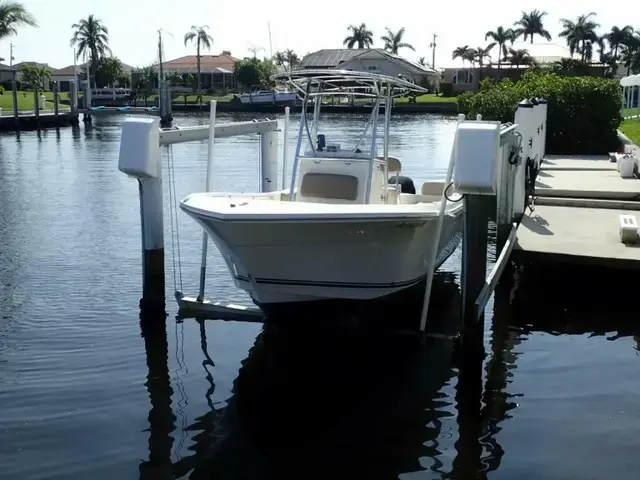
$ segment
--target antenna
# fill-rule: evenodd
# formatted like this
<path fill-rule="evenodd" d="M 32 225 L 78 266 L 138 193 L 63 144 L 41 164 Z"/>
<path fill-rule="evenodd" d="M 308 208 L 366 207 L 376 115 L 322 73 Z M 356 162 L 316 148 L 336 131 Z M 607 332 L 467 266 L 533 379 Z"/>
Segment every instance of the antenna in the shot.
<path fill-rule="evenodd" d="M 273 57 L 272 38 L 270 24 L 270 22 L 268 22 L 269 39 L 270 55 L 271 60 Z"/>

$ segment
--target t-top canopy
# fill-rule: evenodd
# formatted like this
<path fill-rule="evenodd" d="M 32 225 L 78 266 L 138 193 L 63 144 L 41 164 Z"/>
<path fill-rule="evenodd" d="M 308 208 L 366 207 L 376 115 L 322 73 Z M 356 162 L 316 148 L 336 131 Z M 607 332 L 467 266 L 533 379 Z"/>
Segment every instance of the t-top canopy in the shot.
<path fill-rule="evenodd" d="M 322 95 L 336 95 L 345 94 L 376 97 L 394 97 L 403 96 L 411 93 L 426 94 L 428 90 L 403 77 L 393 77 L 374 73 L 345 70 L 310 69 L 281 73 L 271 76 L 273 81 L 285 81 L 298 90 L 301 94 L 313 96 Z"/>
<path fill-rule="evenodd" d="M 620 81 L 620 85 L 624 87 L 639 86 L 640 86 L 640 75 L 630 75 L 632 76 L 627 76 L 622 78 Z"/>

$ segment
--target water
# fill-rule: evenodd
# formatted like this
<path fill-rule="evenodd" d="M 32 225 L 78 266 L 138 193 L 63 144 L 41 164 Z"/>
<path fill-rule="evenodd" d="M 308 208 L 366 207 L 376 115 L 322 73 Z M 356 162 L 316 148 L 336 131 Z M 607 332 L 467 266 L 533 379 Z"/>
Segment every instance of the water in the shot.
<path fill-rule="evenodd" d="M 634 292 L 606 291 L 610 280 L 592 272 L 562 274 L 522 278 L 515 293 L 503 293 L 488 305 L 486 339 L 488 356 L 476 371 L 461 360 L 448 339 L 431 339 L 426 349 L 407 348 L 405 340 L 318 332 L 283 331 L 252 324 L 174 320 L 172 253 L 168 198 L 166 207 L 168 302 L 167 330 L 141 331 L 137 310 L 141 286 L 138 193 L 136 183 L 116 170 L 121 118 L 95 118 L 94 127 L 2 136 L 0 145 L 0 479 L 317 478 L 523 478 L 567 479 L 634 478 L 640 464 L 636 451 L 640 443 L 640 415 L 636 311 L 621 308 L 619 299 Z M 395 118 L 392 154 L 402 159 L 404 170 L 420 185 L 423 180 L 445 176 L 454 122 L 433 115 Z M 258 137 L 237 137 L 217 141 L 217 188 L 231 190 L 257 189 Z M 207 143 L 174 145 L 176 187 L 179 198 L 203 186 Z M 179 211 L 183 292 L 196 293 L 201 233 L 196 224 Z M 446 326 L 457 319 L 459 255 L 457 251 L 444 267 L 437 318 Z M 231 287 L 225 268 L 214 252 L 210 253 L 208 293 L 238 302 L 247 302 L 247 296 Z M 331 117 L 327 137 L 358 133 L 346 116 Z M 181 124 L 198 123 L 200 118 L 179 118 Z M 223 121 L 244 118 L 219 115 Z"/>

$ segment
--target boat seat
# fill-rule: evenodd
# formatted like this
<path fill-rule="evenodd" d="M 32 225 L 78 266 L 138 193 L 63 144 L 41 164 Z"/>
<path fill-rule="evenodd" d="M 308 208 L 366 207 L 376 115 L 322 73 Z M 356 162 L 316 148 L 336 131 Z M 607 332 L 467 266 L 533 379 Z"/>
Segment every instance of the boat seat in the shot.
<path fill-rule="evenodd" d="M 388 173 L 392 173 L 401 172 L 401 163 L 399 159 L 395 157 L 391 156 L 387 156 L 387 169 Z M 380 160 L 384 160 L 384 156 L 378 156 L 377 159 Z"/>
<path fill-rule="evenodd" d="M 429 182 L 424 182 L 421 188 L 421 195 L 437 195 L 439 198 L 442 194 L 444 186 L 444 182 L 440 181 L 427 181 Z"/>

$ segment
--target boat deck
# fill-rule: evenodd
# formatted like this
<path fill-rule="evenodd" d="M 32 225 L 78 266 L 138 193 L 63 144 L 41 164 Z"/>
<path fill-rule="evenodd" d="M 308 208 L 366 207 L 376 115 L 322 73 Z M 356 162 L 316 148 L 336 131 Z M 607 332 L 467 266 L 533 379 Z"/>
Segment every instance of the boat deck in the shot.
<path fill-rule="evenodd" d="M 527 212 L 517 231 L 517 240 L 513 254 L 513 259 L 524 258 L 537 261 L 548 260 L 625 268 L 640 269 L 640 243 L 626 245 L 621 242 L 619 235 L 620 215 L 629 214 L 638 216 L 640 208 L 640 179 L 624 179 L 619 176 L 615 163 L 609 161 L 609 157 L 551 157 L 543 163 L 535 191 L 539 195 L 534 212 Z"/>

